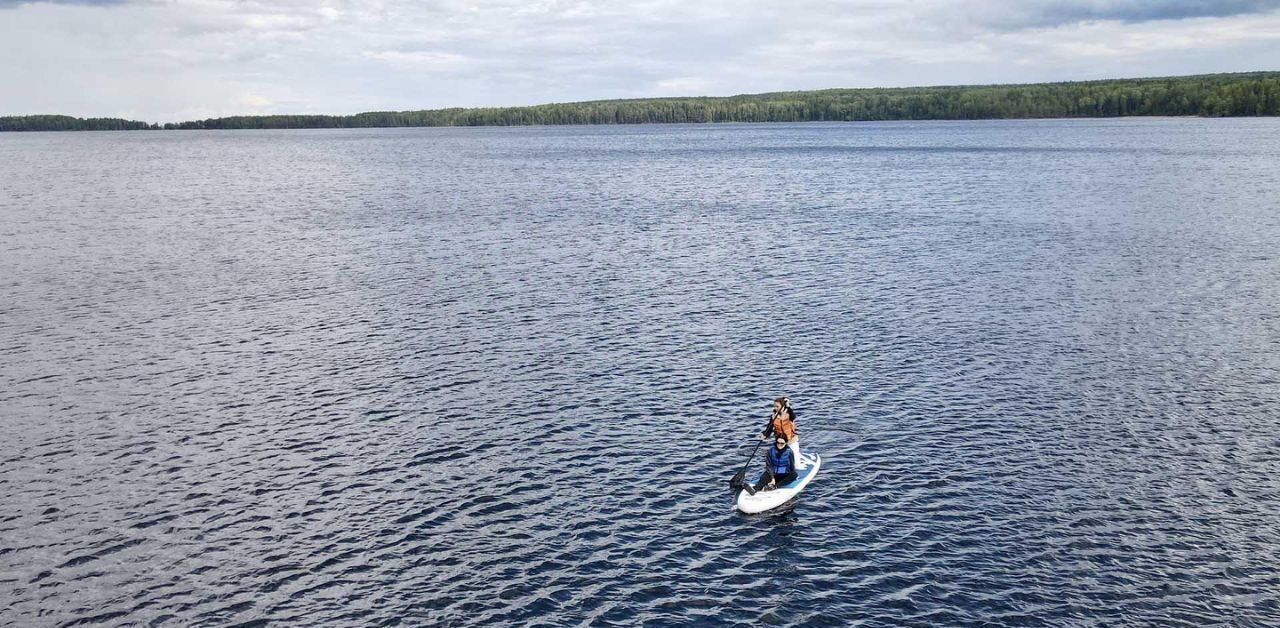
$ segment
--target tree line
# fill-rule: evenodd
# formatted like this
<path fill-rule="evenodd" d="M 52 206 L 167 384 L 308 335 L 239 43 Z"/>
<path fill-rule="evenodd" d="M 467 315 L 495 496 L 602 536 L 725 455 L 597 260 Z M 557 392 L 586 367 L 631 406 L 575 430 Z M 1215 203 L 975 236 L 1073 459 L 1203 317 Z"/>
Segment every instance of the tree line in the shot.
<path fill-rule="evenodd" d="M 1138 116 L 1280 116 L 1280 71 L 1174 77 L 1012 85 L 845 89 L 771 93 L 722 97 L 696 97 L 611 100 L 494 108 L 456 108 L 429 110 L 369 112 L 343 116 L 317 115 L 236 116 L 158 125 L 110 118 L 81 119 L 62 116 L 31 116 L 0 118 L 0 131 L 35 130 L 234 129 L 345 128 L 441 126 L 494 126 L 600 124 L 923 120 L 937 119 L 960 120 L 1020 118 L 1059 118 Z"/>
<path fill-rule="evenodd" d="M 29 115 L 27 116 L 18 116 L 0 117 L 0 131 L 70 131 L 93 130 L 151 130 L 163 128 L 161 126 L 144 122 L 117 118 L 79 118 L 62 115 Z"/>

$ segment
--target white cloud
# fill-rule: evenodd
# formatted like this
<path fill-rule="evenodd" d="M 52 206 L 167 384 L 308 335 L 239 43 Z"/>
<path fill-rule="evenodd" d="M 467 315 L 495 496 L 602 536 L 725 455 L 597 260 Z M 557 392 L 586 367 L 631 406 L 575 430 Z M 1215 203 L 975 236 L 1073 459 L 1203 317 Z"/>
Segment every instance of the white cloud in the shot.
<path fill-rule="evenodd" d="M 456 68 L 466 63 L 466 57 L 458 54 L 444 52 L 387 50 L 383 51 L 364 52 L 365 57 L 386 62 L 395 66 L 434 69 Z"/>
<path fill-rule="evenodd" d="M 247 109 L 254 110 L 260 110 L 271 106 L 275 103 L 271 99 L 255 94 L 244 94 L 236 100 L 236 104 Z"/>
<path fill-rule="evenodd" d="M 706 78 L 692 77 L 677 77 L 657 81 L 653 86 L 654 94 L 660 96 L 678 96 L 705 93 L 711 88 L 712 84 Z"/>
<path fill-rule="evenodd" d="M 1160 53 L 1228 50 L 1255 44 L 1280 44 L 1280 14 L 1245 18 L 1203 18 L 1167 23 L 1124 24 L 1115 22 L 1093 22 L 1069 29 L 1047 29 L 1033 32 L 1044 44 L 1044 49 L 1064 59 L 1082 55 L 1104 60 L 1118 58 L 1139 58 Z"/>
<path fill-rule="evenodd" d="M 47 112 L 80 115 L 132 115 L 155 121 L 247 113 L 286 112 L 308 113 L 510 104 L 664 95 L 716 95 L 811 88 L 1062 80 L 1280 68 L 1280 0 L 1151 0 L 987 0 L 980 2 L 956 0 L 703 0 L 446 0 L 357 2 L 346 0 L 187 0 L 181 3 L 151 0 L 110 4 L 0 2 L 0 114 Z"/>

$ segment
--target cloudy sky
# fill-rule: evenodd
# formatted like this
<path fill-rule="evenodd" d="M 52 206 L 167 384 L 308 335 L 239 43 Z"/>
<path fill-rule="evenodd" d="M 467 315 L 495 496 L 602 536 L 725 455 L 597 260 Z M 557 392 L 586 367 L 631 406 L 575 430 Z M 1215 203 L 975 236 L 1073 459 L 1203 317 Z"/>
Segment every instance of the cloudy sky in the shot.
<path fill-rule="evenodd" d="M 82 116 L 116 116 L 162 122 L 236 114 L 279 113 L 348 113 L 375 110 L 518 104 L 661 95 L 720 95 L 796 89 L 1041 81 L 1280 69 L 1280 0 L 442 0 L 349 2 L 321 0 L 111 0 L 49 1 L 0 0 L 0 114 L 59 113 Z"/>

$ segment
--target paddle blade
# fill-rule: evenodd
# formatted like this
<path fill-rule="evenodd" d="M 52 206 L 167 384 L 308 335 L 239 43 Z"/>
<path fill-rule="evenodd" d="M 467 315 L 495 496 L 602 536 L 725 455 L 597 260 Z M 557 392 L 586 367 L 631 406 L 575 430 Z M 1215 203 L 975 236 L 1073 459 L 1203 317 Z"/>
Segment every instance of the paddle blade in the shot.
<path fill-rule="evenodd" d="M 741 471 L 731 478 L 729 482 L 729 487 L 731 491 L 740 489 L 742 485 L 745 475 L 745 471 Z"/>

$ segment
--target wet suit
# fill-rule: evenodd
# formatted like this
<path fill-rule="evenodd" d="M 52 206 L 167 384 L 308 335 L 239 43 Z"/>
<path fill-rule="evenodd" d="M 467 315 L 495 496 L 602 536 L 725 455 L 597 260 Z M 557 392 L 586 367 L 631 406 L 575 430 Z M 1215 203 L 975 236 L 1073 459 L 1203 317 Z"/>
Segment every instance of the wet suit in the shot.
<path fill-rule="evenodd" d="M 759 482 L 754 485 L 753 492 L 762 491 L 772 479 L 777 487 L 783 486 L 797 479 L 794 457 L 790 448 L 786 447 L 779 449 L 775 446 L 769 449 L 767 457 L 766 469 Z"/>

